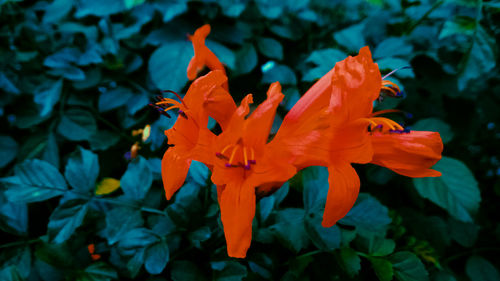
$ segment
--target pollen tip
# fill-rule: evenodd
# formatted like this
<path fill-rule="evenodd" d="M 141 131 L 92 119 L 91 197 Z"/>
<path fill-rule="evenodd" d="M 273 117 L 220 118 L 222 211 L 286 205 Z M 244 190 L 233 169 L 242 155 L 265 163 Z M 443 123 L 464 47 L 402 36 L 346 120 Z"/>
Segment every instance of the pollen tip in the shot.
<path fill-rule="evenodd" d="M 229 168 L 233 166 L 232 165 L 228 163 L 227 164 L 226 162 L 225 167 Z"/>
<path fill-rule="evenodd" d="M 256 160 L 248 160 L 248 163 L 251 164 L 256 164 Z"/>
<path fill-rule="evenodd" d="M 246 170 L 250 170 L 250 166 L 251 168 L 250 164 L 246 164 L 248 165 L 244 165 L 244 169 Z"/>

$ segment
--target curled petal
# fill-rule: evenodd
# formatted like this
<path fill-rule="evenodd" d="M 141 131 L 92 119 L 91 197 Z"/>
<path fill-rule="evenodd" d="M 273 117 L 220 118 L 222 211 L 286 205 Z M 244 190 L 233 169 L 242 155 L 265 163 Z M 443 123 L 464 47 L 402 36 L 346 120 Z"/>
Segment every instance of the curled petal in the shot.
<path fill-rule="evenodd" d="M 329 188 L 323 217 L 322 226 L 325 227 L 331 227 L 339 220 L 345 216 L 353 206 L 359 194 L 360 182 L 359 178 L 356 172 L 349 163 L 343 163 L 328 167 L 329 175 Z"/>
<path fill-rule="evenodd" d="M 443 144 L 440 136 L 438 132 L 416 131 L 411 132 L 398 134 L 398 133 L 389 134 L 375 133 L 371 136 L 374 152 L 372 163 L 388 168 L 399 174 L 411 177 L 432 177 L 441 176 L 440 172 L 430 169 L 435 163 L 441 159 L 441 155 L 443 148 Z"/>

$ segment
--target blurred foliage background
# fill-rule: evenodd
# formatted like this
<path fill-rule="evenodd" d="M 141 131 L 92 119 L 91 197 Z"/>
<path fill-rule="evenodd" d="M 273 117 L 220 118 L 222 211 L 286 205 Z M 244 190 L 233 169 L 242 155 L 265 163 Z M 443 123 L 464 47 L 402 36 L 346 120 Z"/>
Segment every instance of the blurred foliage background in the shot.
<path fill-rule="evenodd" d="M 500 91 L 497 40 L 500 34 L 500 3 L 495 1 L 371 0 L 337 1 L 305 0 L 228 0 L 214 1 L 162 0 L 64 0 L 34 1 L 0 0 L 0 229 L 0 280 L 317 280 L 469 280 L 474 281 L 499 280 L 500 231 L 498 213 L 500 163 L 498 146 L 500 137 Z M 434 167 L 443 173 L 443 177 L 411 180 L 374 165 L 355 166 L 361 177 L 362 192 L 353 210 L 333 228 L 322 228 L 320 224 L 328 178 L 324 168 L 312 167 L 302 171 L 276 193 L 259 201 L 254 226 L 254 238 L 246 259 L 228 259 L 215 194 L 207 168 L 197 162 L 192 166 L 186 183 L 170 203 L 165 200 L 160 175 L 161 158 L 167 147 L 164 132 L 176 120 L 162 117 L 145 105 L 163 89 L 184 93 L 187 88 L 186 66 L 194 51 L 186 35 L 207 22 L 213 27 L 206 43 L 227 66 L 231 92 L 236 101 L 252 91 L 257 103 L 264 99 L 269 82 L 281 81 L 287 98 L 279 110 L 275 126 L 299 97 L 337 62 L 368 44 L 383 74 L 408 65 L 389 77 L 404 89 L 406 99 L 388 99 L 377 104 L 375 109 L 398 108 L 408 113 L 399 120 L 413 129 L 439 131 L 445 144 L 442 160 Z M 144 143 L 133 131 L 143 128 L 150 123 L 152 135 Z M 124 156 L 137 141 L 140 155 L 130 161 Z"/>

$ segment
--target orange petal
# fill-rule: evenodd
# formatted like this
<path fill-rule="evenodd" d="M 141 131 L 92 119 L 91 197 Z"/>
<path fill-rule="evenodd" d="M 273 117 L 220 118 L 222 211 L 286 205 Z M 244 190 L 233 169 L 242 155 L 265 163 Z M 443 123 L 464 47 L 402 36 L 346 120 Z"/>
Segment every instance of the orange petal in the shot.
<path fill-rule="evenodd" d="M 347 120 L 353 120 L 369 116 L 372 112 L 373 106 L 373 101 L 378 98 L 382 84 L 381 75 L 377 64 L 374 63 L 371 57 L 371 53 L 368 47 L 363 47 L 360 51 L 358 56 L 350 57 L 336 64 L 332 78 L 332 98 L 330 101 L 330 107 L 336 114 L 344 116 L 342 118 L 336 117 L 337 122 L 344 122 Z"/>
<path fill-rule="evenodd" d="M 322 226 L 325 227 L 331 227 L 339 220 L 345 216 L 353 206 L 359 194 L 360 182 L 359 178 L 356 172 L 349 163 L 344 163 L 328 167 L 329 175 L 329 188 L 323 217 Z"/>
<path fill-rule="evenodd" d="M 230 257 L 244 258 L 248 249 L 250 246 L 252 235 L 252 221 L 255 215 L 255 187 L 247 185 L 242 182 L 230 182 L 223 188 L 217 188 L 220 193 L 219 198 L 219 202 L 221 213 L 221 219 L 223 224 L 227 247 L 227 252 Z"/>
<path fill-rule="evenodd" d="M 267 142 L 269 135 L 279 103 L 283 100 L 284 96 L 281 92 L 281 86 L 278 81 L 272 84 L 271 84 L 267 93 L 267 99 L 258 106 L 247 119 L 245 123 L 245 129 L 244 140 L 245 144 L 256 149 L 262 148 Z"/>
<path fill-rule="evenodd" d="M 431 177 L 440 176 L 440 172 L 430 169 L 430 168 L 441 159 L 441 155 L 443 148 L 443 144 L 440 136 L 438 132 L 418 131 L 410 131 L 412 132 L 399 134 L 397 133 L 386 134 L 378 133 L 374 133 L 371 137 L 374 149 L 374 155 L 372 163 L 389 168 L 399 174 L 411 177 Z"/>
<path fill-rule="evenodd" d="M 371 141 L 370 134 L 367 130 L 367 125 L 363 122 L 351 122 L 339 128 L 331 128 L 332 134 L 330 145 L 330 161 L 335 162 L 340 161 L 352 163 L 368 163 L 372 160 L 373 152 Z"/>
<path fill-rule="evenodd" d="M 169 201 L 173 195 L 183 184 L 187 175 L 191 163 L 191 159 L 186 158 L 183 153 L 179 153 L 175 146 L 166 150 L 162 160 L 162 178 L 166 197 Z"/>
<path fill-rule="evenodd" d="M 199 28 L 195 31 L 194 35 L 187 37 L 192 41 L 194 50 L 194 55 L 189 64 L 187 70 L 187 75 L 189 80 L 194 80 L 199 72 L 206 66 L 213 70 L 221 70 L 225 75 L 225 70 L 223 65 L 213 52 L 205 45 L 205 40 L 211 30 L 210 25 L 206 24 Z M 228 88 L 227 81 L 222 86 L 227 90 Z"/>

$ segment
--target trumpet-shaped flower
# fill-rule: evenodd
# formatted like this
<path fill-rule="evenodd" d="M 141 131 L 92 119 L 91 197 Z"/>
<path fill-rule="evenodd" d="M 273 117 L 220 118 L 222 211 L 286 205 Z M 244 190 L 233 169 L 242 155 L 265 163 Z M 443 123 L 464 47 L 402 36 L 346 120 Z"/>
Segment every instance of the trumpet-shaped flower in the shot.
<path fill-rule="evenodd" d="M 214 118 L 224 127 L 227 121 L 220 111 L 221 106 L 230 112 L 237 108 L 232 98 L 222 87 L 227 80 L 227 78 L 222 71 L 210 71 L 208 74 L 197 79 L 190 86 L 184 98 L 181 98 L 178 94 L 179 101 L 168 98 L 160 98 L 154 106 L 164 114 L 168 111 L 175 109 L 179 109 L 179 116 L 173 127 L 165 132 L 168 138 L 168 142 L 171 147 L 167 149 L 162 160 L 162 178 L 167 199 L 170 199 L 172 196 L 183 184 L 189 169 L 192 160 L 196 160 L 206 162 L 211 158 L 207 149 L 210 145 L 214 137 L 213 133 L 207 129 L 208 119 L 209 114 Z"/>
<path fill-rule="evenodd" d="M 302 151 L 291 150 L 294 155 L 294 165 L 300 168 L 311 165 L 320 165 L 327 166 L 329 171 L 329 187 L 322 225 L 326 227 L 332 226 L 352 208 L 359 194 L 360 180 L 350 163 L 372 163 L 387 167 L 400 174 L 412 177 L 439 176 L 439 172 L 429 169 L 441 158 L 442 142 L 437 132 L 410 132 L 397 123 L 380 115 L 392 111 L 382 111 L 373 113 L 373 103 L 380 95 L 381 91 L 391 96 L 400 96 L 399 88 L 391 81 L 383 81 L 377 65 L 373 62 L 368 47 L 363 47 L 357 57 L 350 57 L 336 64 L 334 68 L 316 83 L 297 103 L 285 117 L 280 131 L 275 139 L 280 139 L 284 136 L 289 137 L 288 146 L 293 147 L 294 143 L 302 142 Z"/>
<path fill-rule="evenodd" d="M 256 197 L 256 187 L 263 185 L 280 185 L 296 174 L 296 169 L 282 157 L 283 151 L 277 146 L 270 148 L 267 142 L 277 107 L 283 98 L 280 84 L 276 82 L 271 85 L 267 94 L 267 99 L 262 103 L 246 118 L 249 112 L 249 105 L 252 101 L 252 95 L 247 95 L 233 114 L 226 129 L 218 136 L 214 142 L 215 159 L 213 167 L 212 181 L 217 185 L 218 195 L 222 221 L 227 244 L 228 256 L 241 258 L 245 257 L 251 241 L 252 233 L 252 221 L 255 215 Z"/>

